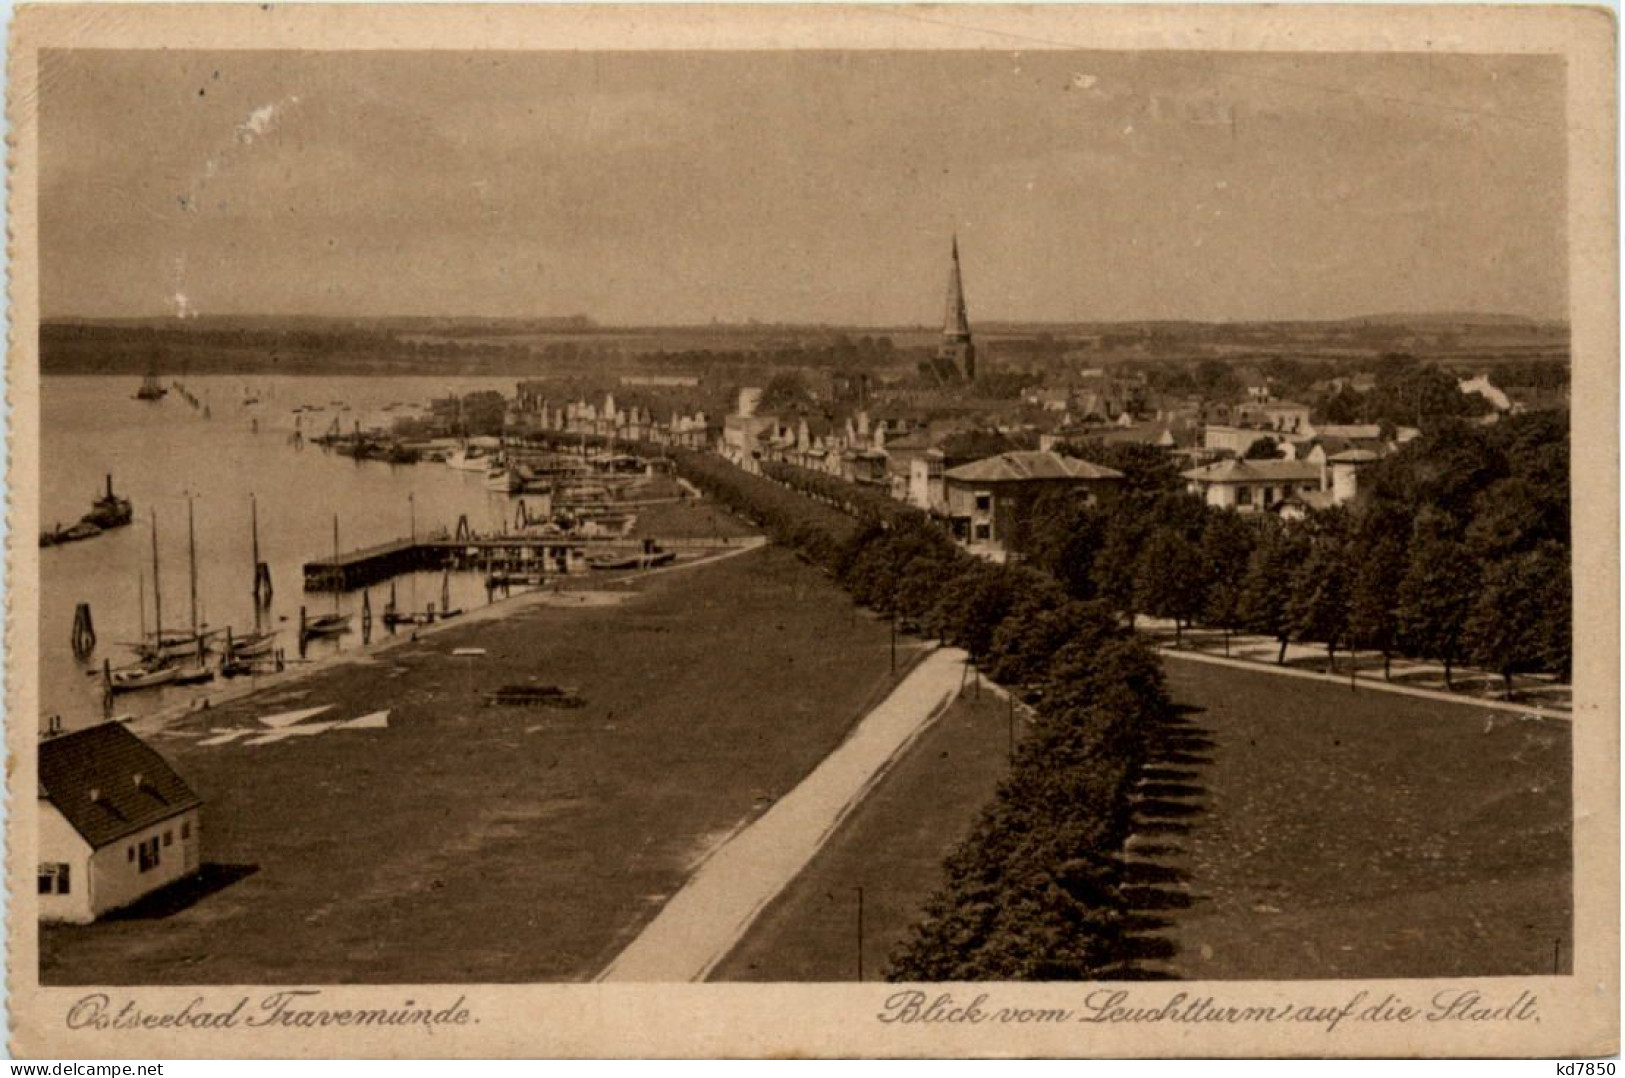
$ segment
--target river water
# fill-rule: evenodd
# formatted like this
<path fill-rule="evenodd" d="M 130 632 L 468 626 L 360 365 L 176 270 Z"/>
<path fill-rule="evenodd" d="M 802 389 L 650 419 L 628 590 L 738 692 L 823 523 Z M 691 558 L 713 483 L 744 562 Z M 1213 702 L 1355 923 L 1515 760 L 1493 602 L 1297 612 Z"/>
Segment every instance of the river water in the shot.
<path fill-rule="evenodd" d="M 344 425 L 390 415 L 384 407 L 488 388 L 513 394 L 512 378 L 220 377 L 188 378 L 187 387 L 211 411 L 209 418 L 174 392 L 155 404 L 133 399 L 139 381 L 126 377 L 47 377 L 42 380 L 41 525 L 72 524 L 87 510 L 110 472 L 116 492 L 134 501 L 135 523 L 90 539 L 40 550 L 40 722 L 58 715 L 69 730 L 101 719 L 100 670 L 104 657 L 117 666 L 134 657 L 121 643 L 139 639 L 142 606 L 149 631 L 154 621 L 151 514 L 156 513 L 164 626 L 179 631 L 191 624 L 186 503 L 190 495 L 195 519 L 199 621 L 209 627 L 254 628 L 250 496 L 257 502 L 260 557 L 270 565 L 275 594 L 262 625 L 281 629 L 278 645 L 294 658 L 300 605 L 316 614 L 334 611 L 332 594 L 303 592 L 303 563 L 333 553 L 333 520 L 338 517 L 341 549 L 348 550 L 452 526 L 463 513 L 477 530 L 498 530 L 514 513 L 511 499 L 484 489 L 484 476 L 434 463 L 400 466 L 348 459 L 307 444 L 301 449 L 291 444 L 297 405 L 320 405 L 324 410 L 298 419 L 306 435 L 322 432 L 338 414 Z M 218 690 L 219 682 L 201 687 L 152 689 L 119 695 L 114 710 L 140 716 Z M 440 600 L 441 577 L 422 573 L 397 580 L 400 606 L 419 610 Z M 77 660 L 70 646 L 75 607 L 89 602 L 99 643 L 87 661 Z M 452 574 L 452 605 L 466 608 L 486 602 L 479 573 Z M 311 659 L 360 646 L 360 616 L 351 635 L 309 643 Z M 388 584 L 371 589 L 375 638 L 388 589 Z M 358 592 L 339 596 L 339 610 L 359 614 L 362 595 Z M 245 403 L 245 388 L 260 403 Z"/>

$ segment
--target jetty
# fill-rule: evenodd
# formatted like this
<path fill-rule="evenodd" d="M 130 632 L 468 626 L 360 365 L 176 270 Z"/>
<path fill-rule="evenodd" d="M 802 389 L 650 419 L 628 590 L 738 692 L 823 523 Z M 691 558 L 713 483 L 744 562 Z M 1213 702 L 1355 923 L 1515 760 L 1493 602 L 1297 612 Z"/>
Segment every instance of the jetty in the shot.
<path fill-rule="evenodd" d="M 713 549 L 732 549 L 752 544 L 755 538 L 682 538 L 630 541 L 626 538 L 511 534 L 507 535 L 401 539 L 304 563 L 303 570 L 305 591 L 353 591 L 409 572 L 482 569 L 506 582 L 585 573 L 591 570 L 589 554 L 625 553 L 633 557 Z"/>
<path fill-rule="evenodd" d="M 403 539 L 308 562 L 303 566 L 305 591 L 352 591 L 405 573 L 451 569 L 491 568 L 514 571 L 522 567 L 554 574 L 571 574 L 585 571 L 588 539 L 580 537 L 514 535 L 490 537 Z"/>

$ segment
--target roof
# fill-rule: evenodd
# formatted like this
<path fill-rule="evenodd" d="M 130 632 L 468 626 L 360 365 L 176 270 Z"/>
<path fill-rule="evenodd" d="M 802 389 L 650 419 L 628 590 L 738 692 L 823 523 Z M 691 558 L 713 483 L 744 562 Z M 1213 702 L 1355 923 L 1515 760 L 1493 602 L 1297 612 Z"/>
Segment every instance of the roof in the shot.
<path fill-rule="evenodd" d="M 40 742 L 38 763 L 40 796 L 49 800 L 94 850 L 202 804 L 201 800 L 157 752 L 119 723 L 107 722 L 78 731 L 50 738 Z"/>
<path fill-rule="evenodd" d="M 1088 462 L 1045 451 L 1011 451 L 949 469 L 945 474 L 948 479 L 977 482 L 1014 482 L 1040 480 L 1114 480 L 1123 478 L 1121 472 Z"/>
<path fill-rule="evenodd" d="M 1381 434 L 1380 424 L 1316 424 L 1316 433 L 1321 436 L 1348 439 L 1381 439 Z"/>
<path fill-rule="evenodd" d="M 1279 482 L 1320 479 L 1320 466 L 1305 461 L 1291 460 L 1246 460 L 1228 459 L 1181 473 L 1184 478 L 1207 483 Z"/>
<path fill-rule="evenodd" d="M 1328 458 L 1329 462 L 1336 463 L 1352 463 L 1356 464 L 1374 462 L 1382 459 L 1380 454 L 1367 449 L 1360 449 L 1356 448 L 1337 453 Z"/>

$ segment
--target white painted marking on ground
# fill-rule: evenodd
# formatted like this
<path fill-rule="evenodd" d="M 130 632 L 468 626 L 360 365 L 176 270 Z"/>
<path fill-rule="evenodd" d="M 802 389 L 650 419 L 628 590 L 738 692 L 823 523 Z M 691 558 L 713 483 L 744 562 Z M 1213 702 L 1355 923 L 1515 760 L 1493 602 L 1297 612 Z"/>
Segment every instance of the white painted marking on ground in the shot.
<path fill-rule="evenodd" d="M 316 723 L 276 730 L 247 740 L 242 744 L 255 746 L 269 744 L 296 737 L 312 736 L 324 733 L 336 726 L 336 723 L 329 722 L 325 723 Z"/>
<path fill-rule="evenodd" d="M 215 746 L 229 743 L 241 737 L 254 733 L 254 730 L 234 730 L 218 733 L 213 737 L 197 742 L 201 746 Z"/>
<path fill-rule="evenodd" d="M 452 649 L 451 655 L 455 657 L 472 657 L 483 656 L 487 654 L 486 649 L 474 647 L 465 647 Z"/>
<path fill-rule="evenodd" d="M 262 724 L 274 728 L 287 727 L 332 709 L 336 705 L 323 705 L 323 706 L 273 714 L 268 716 L 262 716 L 258 719 Z"/>
<path fill-rule="evenodd" d="M 337 729 L 376 729 L 388 727 L 389 710 L 384 710 L 365 715 L 355 719 L 335 724 Z"/>

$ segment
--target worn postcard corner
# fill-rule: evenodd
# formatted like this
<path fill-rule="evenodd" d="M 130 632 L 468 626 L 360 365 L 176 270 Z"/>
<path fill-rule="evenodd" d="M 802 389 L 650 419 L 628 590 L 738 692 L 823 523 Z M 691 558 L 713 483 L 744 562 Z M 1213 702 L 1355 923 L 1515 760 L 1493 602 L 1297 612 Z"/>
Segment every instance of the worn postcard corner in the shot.
<path fill-rule="evenodd" d="M 1618 1051 L 1618 296 L 1614 21 L 1598 9 L 1501 7 L 44 5 L 21 7 L 9 41 L 7 808 L 9 1043 L 17 1057 L 898 1056 L 1604 1056 Z"/>

